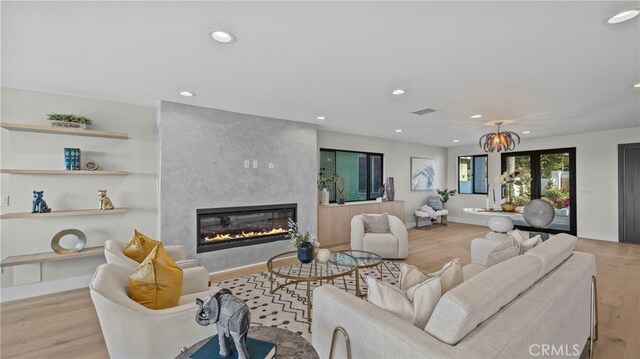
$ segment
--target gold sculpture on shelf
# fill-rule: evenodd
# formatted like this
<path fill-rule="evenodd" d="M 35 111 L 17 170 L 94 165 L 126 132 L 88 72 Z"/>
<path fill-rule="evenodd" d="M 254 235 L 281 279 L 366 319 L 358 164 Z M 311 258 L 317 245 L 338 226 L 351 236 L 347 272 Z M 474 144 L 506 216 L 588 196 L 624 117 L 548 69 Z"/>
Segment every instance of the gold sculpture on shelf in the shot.
<path fill-rule="evenodd" d="M 111 210 L 115 209 L 111 201 L 107 196 L 106 194 L 107 190 L 98 190 L 99 200 L 99 210 Z"/>

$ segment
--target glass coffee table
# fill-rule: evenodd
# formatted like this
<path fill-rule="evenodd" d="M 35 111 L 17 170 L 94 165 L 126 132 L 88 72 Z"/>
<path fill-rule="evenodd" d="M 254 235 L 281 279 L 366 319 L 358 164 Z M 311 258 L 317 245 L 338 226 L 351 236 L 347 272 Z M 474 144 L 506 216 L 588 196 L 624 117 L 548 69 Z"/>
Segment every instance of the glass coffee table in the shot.
<path fill-rule="evenodd" d="M 307 312 L 307 319 L 311 322 L 311 282 L 316 282 L 320 285 L 324 282 L 337 278 L 350 275 L 356 272 L 356 284 L 357 292 L 359 292 L 359 287 L 357 279 L 358 261 L 346 252 L 332 252 L 329 261 L 325 263 L 320 262 L 315 258 L 311 263 L 305 264 L 301 263 L 297 258 L 297 253 L 294 251 L 278 254 L 267 261 L 267 267 L 270 274 L 270 292 L 271 294 L 287 286 L 303 282 L 306 282 Z M 274 276 L 285 279 L 284 283 L 277 285 L 274 289 Z"/>
<path fill-rule="evenodd" d="M 378 267 L 378 271 L 380 272 L 380 280 L 382 280 L 383 276 L 382 258 L 378 255 L 374 253 L 360 250 L 345 250 L 338 252 L 346 254 L 356 259 L 358 263 L 358 269 L 361 269 L 374 267 Z M 356 270 L 356 296 L 362 297 L 365 296 L 361 294 L 359 282 L 359 270 Z"/>

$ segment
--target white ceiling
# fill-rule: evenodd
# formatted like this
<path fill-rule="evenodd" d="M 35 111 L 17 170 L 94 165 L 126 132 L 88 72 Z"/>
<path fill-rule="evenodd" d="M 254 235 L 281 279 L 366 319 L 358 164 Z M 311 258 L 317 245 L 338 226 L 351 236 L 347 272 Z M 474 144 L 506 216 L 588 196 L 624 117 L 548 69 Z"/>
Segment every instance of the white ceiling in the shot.
<path fill-rule="evenodd" d="M 640 7 L 640 2 L 294 2 L 2 2 L 1 34 L 2 86 L 76 95 L 153 106 L 161 99 L 227 110 L 319 124 L 320 128 L 447 147 L 475 143 L 492 120 L 509 120 L 506 130 L 533 132 L 525 138 L 640 126 L 640 90 L 630 88 L 640 81 L 640 19 L 609 26 L 605 20 L 622 10 Z M 232 31 L 239 39 L 232 46 L 216 43 L 207 37 L 208 30 L 216 28 Z M 428 107 L 442 111 L 422 117 L 410 113 Z M 197 97 L 185 98 L 176 94 L 183 89 L 197 93 Z M 390 96 L 392 88 L 406 88 L 405 96 Z M 476 112 L 485 115 L 481 120 L 469 119 Z M 328 120 L 316 121 L 317 115 L 326 115 Z"/>

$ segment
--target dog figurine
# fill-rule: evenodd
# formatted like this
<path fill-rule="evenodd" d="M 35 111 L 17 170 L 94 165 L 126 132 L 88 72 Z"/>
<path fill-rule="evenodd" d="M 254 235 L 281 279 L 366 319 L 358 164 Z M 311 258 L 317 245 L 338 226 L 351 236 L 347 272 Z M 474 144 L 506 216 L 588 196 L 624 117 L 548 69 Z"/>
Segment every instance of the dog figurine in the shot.
<path fill-rule="evenodd" d="M 51 212 L 51 208 L 48 207 L 46 202 L 43 198 L 43 191 L 33 191 L 32 209 L 32 213 L 47 213 Z"/>
<path fill-rule="evenodd" d="M 99 200 L 99 210 L 110 210 L 114 209 L 114 207 L 111 201 L 107 196 L 106 194 L 107 190 L 98 190 Z"/>

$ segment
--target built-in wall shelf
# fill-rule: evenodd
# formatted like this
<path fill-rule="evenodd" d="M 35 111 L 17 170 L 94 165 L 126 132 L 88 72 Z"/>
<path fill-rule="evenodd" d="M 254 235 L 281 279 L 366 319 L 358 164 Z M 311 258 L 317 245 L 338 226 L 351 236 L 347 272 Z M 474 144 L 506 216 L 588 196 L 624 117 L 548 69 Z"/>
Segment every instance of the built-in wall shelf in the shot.
<path fill-rule="evenodd" d="M 104 175 L 121 176 L 125 176 L 130 173 L 126 171 L 104 170 L 89 171 L 85 170 L 65 170 L 43 169 L 0 169 L 0 173 L 7 174 L 13 174 L 36 175 Z"/>
<path fill-rule="evenodd" d="M 0 215 L 0 219 L 34 218 L 62 217 L 73 216 L 99 215 L 103 215 L 125 213 L 128 211 L 128 207 L 120 207 L 109 210 L 88 209 L 78 210 L 54 211 L 47 213 L 32 213 L 28 212 L 24 213 L 9 213 Z"/>
<path fill-rule="evenodd" d="M 3 259 L 0 263 L 0 267 L 4 267 L 28 264 L 49 262 L 80 258 L 84 257 L 99 256 L 104 254 L 104 249 L 103 245 L 98 247 L 92 247 L 86 248 L 79 252 L 66 254 L 60 254 L 53 252 L 37 253 L 24 255 L 10 256 Z"/>
<path fill-rule="evenodd" d="M 103 131 L 77 129 L 72 128 L 52 127 L 38 125 L 20 124 L 3 122 L 0 123 L 0 127 L 8 130 L 15 131 L 31 132 L 55 134 L 72 135 L 80 136 L 97 137 L 119 139 L 128 139 L 128 133 Z"/>

